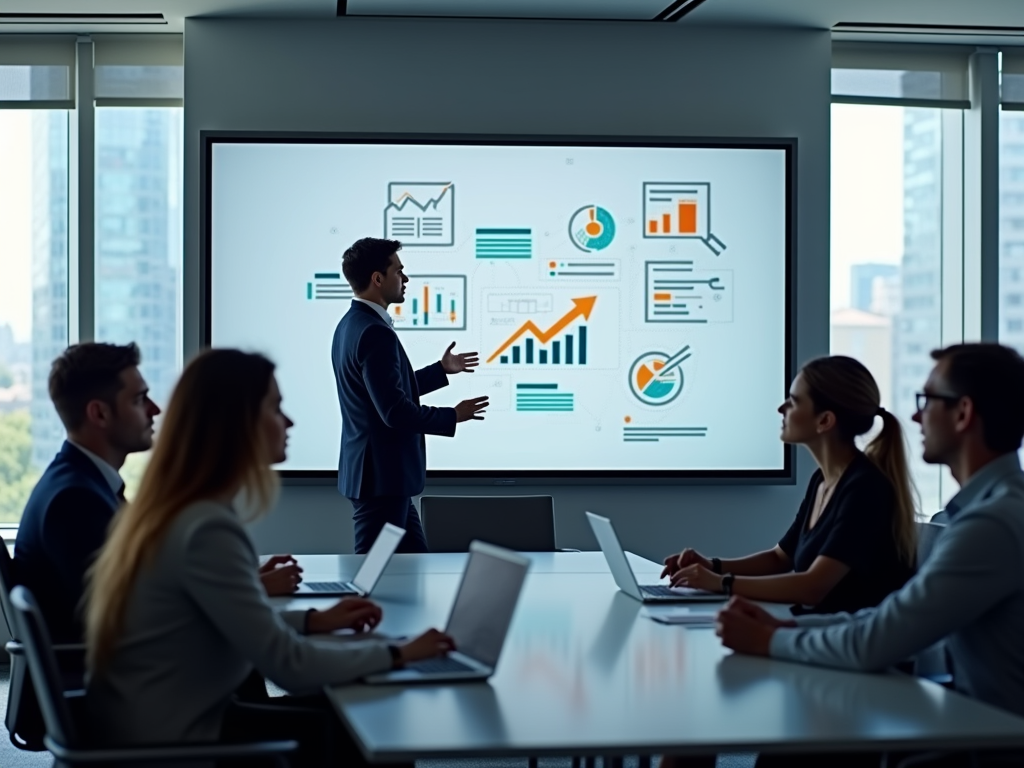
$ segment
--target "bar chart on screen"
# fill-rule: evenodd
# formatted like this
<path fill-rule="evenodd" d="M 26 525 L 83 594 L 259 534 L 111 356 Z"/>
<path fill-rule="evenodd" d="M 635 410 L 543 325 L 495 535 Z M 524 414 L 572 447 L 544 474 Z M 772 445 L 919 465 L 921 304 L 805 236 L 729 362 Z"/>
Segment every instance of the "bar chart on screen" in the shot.
<path fill-rule="evenodd" d="M 554 366 L 584 368 L 589 366 L 610 367 L 618 363 L 618 351 L 615 339 L 595 346 L 592 337 L 596 324 L 598 338 L 607 339 L 609 328 L 613 328 L 617 311 L 617 292 L 610 291 L 600 296 L 555 295 L 553 312 L 541 313 L 524 321 L 521 315 L 510 326 L 514 331 L 497 324 L 489 331 L 494 341 L 486 340 L 486 348 L 491 349 L 485 363 L 496 366 Z M 506 318 L 498 314 L 491 319 L 496 323 Z"/>
<path fill-rule="evenodd" d="M 409 282 L 406 286 L 406 298 L 403 304 L 392 304 L 389 308 L 396 330 L 464 330 L 466 326 L 466 295 L 467 279 L 465 275 L 409 275 Z"/>
<path fill-rule="evenodd" d="M 699 239 L 716 255 L 720 255 L 726 248 L 725 244 L 711 232 L 711 185 L 707 182 L 645 182 L 643 186 L 644 238 L 653 239 Z"/>

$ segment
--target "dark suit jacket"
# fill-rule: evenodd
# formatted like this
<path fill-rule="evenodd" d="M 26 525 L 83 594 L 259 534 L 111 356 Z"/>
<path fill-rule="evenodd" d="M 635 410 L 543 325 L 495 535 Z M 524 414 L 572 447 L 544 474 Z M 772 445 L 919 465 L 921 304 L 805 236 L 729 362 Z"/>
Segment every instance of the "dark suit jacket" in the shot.
<path fill-rule="evenodd" d="M 108 527 L 120 502 L 101 472 L 89 457 L 66 441 L 36 485 L 25 508 L 16 539 L 14 559 L 16 581 L 30 590 L 36 598 L 55 643 L 78 643 L 84 638 L 79 607 L 84 588 L 84 575 L 105 540 Z"/>
<path fill-rule="evenodd" d="M 438 408 L 420 405 L 418 397 L 448 385 L 447 377 L 439 362 L 418 371 L 414 371 L 394 330 L 372 308 L 354 300 L 352 306 L 338 324 L 333 341 L 332 359 L 343 421 L 338 486 L 343 495 L 355 499 L 383 496 L 413 496 L 422 492 L 426 479 L 425 434 L 454 436 L 457 418 L 454 408 Z"/>

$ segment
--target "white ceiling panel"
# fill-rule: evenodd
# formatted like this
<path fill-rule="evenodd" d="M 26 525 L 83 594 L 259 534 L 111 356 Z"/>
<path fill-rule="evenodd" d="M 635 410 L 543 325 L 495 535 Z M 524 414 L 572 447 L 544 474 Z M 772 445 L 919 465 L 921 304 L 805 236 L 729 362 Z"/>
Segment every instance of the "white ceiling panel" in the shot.
<path fill-rule="evenodd" d="M 707 0 L 683 17 L 682 24 L 807 27 L 830 30 L 838 22 L 971 26 L 1024 27 L 1024 0 Z M 0 22 L 0 33 L 25 32 L 181 32 L 184 17 L 246 17 L 333 18 L 337 15 L 338 0 L 0 0 L 0 13 L 163 13 L 167 25 L 119 25 L 96 23 L 73 25 L 30 25 Z M 386 15 L 606 19 L 635 20 L 651 19 L 671 4 L 671 0 L 345 0 L 350 15 Z"/>
<path fill-rule="evenodd" d="M 957 26 L 1024 26 L 1024 0 L 708 0 L 686 17 L 686 22 L 722 25 L 741 24 L 828 28 L 840 22 L 952 25 Z"/>
<path fill-rule="evenodd" d="M 347 0 L 347 15 L 428 16 L 483 17 L 615 20 L 651 20 L 667 7 L 673 0 Z"/>

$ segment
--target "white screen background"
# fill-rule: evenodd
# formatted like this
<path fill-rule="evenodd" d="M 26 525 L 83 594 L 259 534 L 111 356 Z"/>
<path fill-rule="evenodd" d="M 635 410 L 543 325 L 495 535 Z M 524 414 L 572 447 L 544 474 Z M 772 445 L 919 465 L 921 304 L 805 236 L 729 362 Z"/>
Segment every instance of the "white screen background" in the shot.
<path fill-rule="evenodd" d="M 390 183 L 452 182 L 451 246 L 407 246 L 399 253 L 408 275 L 447 275 L 438 285 L 467 285 L 462 330 L 399 330 L 401 341 L 416 369 L 437 361 L 452 340 L 458 352 L 479 351 L 483 362 L 528 319 L 546 330 L 573 308 L 572 299 L 597 296 L 589 320 L 587 365 L 482 363 L 475 373 L 452 376 L 450 386 L 423 398 L 425 405 L 450 406 L 465 398 L 487 394 L 493 401 L 484 421 L 459 424 L 455 438 L 427 437 L 429 469 L 456 471 L 758 471 L 784 468 L 777 409 L 786 392 L 786 157 L 783 149 L 731 148 L 507 146 L 244 143 L 213 144 L 211 216 L 211 344 L 264 352 L 275 361 L 285 409 L 294 421 L 286 470 L 336 470 L 342 427 L 330 357 L 333 332 L 349 301 L 309 299 L 315 274 L 340 273 L 342 252 L 358 237 L 384 237 Z M 652 263 L 690 262 L 696 277 L 721 276 L 732 311 L 719 304 L 705 314 L 708 323 L 650 322 L 648 275 Z M 646 238 L 644 183 L 709 184 L 697 216 L 726 247 L 719 255 L 700 238 Z M 680 365 L 672 396 L 653 403 L 637 396 L 629 374 L 635 360 L 653 351 L 669 355 L 689 345 L 691 356 Z M 609 246 L 587 254 L 573 244 L 568 224 L 575 211 L 594 204 L 611 214 L 616 232 Z M 488 258 L 477 252 L 477 229 L 529 229 L 529 258 Z M 556 384 L 563 411 L 517 410 L 517 386 Z M 550 277 L 546 264 L 614 263 L 613 276 Z M 409 314 L 418 283 L 413 280 L 402 311 Z M 577 317 L 565 333 L 584 322 Z"/>

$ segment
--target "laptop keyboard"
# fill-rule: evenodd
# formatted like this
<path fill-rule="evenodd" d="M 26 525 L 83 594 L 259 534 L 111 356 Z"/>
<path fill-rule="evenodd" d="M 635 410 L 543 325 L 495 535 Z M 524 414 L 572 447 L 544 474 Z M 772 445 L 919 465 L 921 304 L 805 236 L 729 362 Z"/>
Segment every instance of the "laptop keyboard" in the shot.
<path fill-rule="evenodd" d="M 437 658 L 419 661 L 408 664 L 407 668 L 428 674 L 473 672 L 478 671 L 471 667 L 451 657 L 441 657 Z"/>
<path fill-rule="evenodd" d="M 342 582 L 303 582 L 304 586 L 315 592 L 340 592 L 349 593 L 353 592 L 347 584 Z"/>
<path fill-rule="evenodd" d="M 670 586 L 662 585 L 646 585 L 641 588 L 643 593 L 655 596 L 662 596 L 679 597 L 680 593 L 673 590 Z"/>

